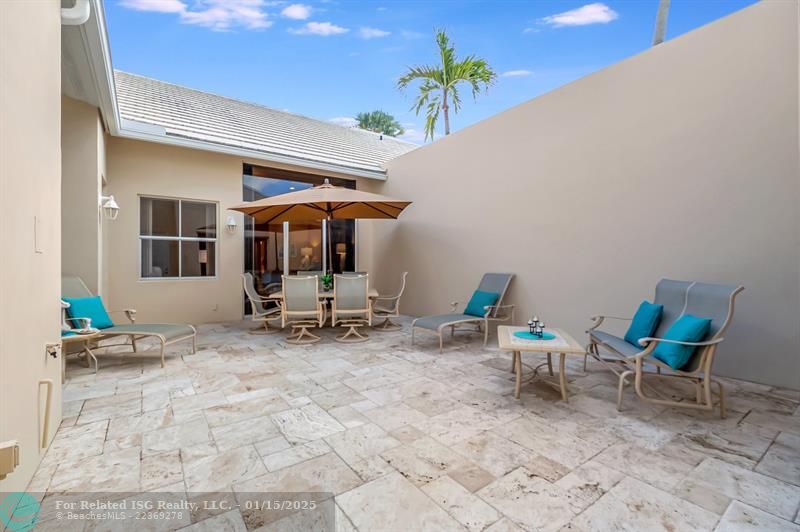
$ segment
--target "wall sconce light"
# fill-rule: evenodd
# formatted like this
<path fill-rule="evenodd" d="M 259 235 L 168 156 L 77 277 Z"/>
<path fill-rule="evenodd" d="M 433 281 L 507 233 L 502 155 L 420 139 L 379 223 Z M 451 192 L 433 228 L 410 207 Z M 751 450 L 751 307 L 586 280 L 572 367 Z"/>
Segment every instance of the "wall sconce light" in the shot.
<path fill-rule="evenodd" d="M 120 208 L 116 202 L 113 195 L 108 196 L 101 196 L 100 201 L 100 205 L 103 211 L 105 218 L 112 221 L 116 219 L 119 213 Z"/>
<path fill-rule="evenodd" d="M 234 233 L 236 231 L 237 225 L 236 219 L 232 216 L 228 216 L 226 222 L 225 226 L 227 231 L 230 233 Z"/>

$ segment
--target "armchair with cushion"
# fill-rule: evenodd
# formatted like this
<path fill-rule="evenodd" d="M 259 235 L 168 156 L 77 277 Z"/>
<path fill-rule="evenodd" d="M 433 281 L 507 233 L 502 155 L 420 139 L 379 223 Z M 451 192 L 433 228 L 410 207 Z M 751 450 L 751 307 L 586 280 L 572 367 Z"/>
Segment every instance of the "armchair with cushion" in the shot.
<path fill-rule="evenodd" d="M 714 357 L 733 316 L 736 296 L 745 288 L 739 286 L 663 279 L 657 284 L 654 303 L 664 306 L 661 319 L 652 335 L 639 338 L 635 344 L 598 328 L 608 319 L 631 321 L 626 318 L 603 316 L 592 317 L 593 325 L 587 332 L 589 336 L 588 354 L 619 376 L 618 393 L 618 408 L 621 408 L 624 388 L 629 377 L 633 377 L 636 394 L 643 400 L 657 404 L 711 411 L 715 408 L 712 384 L 716 384 L 721 418 L 726 416 L 723 384 L 711 376 Z M 650 379 L 672 378 L 691 382 L 695 389 L 695 398 L 681 401 L 672 400 L 644 380 L 645 375 Z M 650 372 L 645 364 L 656 369 Z"/>

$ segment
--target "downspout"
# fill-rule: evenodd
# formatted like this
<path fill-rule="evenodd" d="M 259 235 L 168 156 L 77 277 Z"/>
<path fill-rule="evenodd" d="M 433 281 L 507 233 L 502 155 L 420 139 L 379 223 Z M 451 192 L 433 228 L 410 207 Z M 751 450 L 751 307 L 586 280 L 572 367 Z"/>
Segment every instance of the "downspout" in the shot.
<path fill-rule="evenodd" d="M 89 0 L 75 0 L 75 5 L 70 8 L 61 8 L 61 24 L 63 25 L 74 26 L 81 25 L 88 21 L 90 14 L 90 5 Z"/>

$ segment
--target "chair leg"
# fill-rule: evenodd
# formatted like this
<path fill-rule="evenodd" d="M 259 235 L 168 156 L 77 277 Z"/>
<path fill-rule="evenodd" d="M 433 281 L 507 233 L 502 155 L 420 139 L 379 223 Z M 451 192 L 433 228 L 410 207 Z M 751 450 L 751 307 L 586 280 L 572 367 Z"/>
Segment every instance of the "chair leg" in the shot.
<path fill-rule="evenodd" d="M 99 366 L 98 361 L 96 357 L 87 344 L 84 348 L 84 349 L 87 354 L 87 359 L 90 357 L 94 363 L 95 369 L 95 374 L 99 373 L 98 372 Z"/>
<path fill-rule="evenodd" d="M 138 352 L 137 351 L 136 339 L 134 335 L 130 335 L 130 337 L 132 348 L 134 353 Z"/>
<path fill-rule="evenodd" d="M 720 417 L 725 420 L 726 417 L 726 412 L 725 393 L 723 384 L 719 381 L 715 381 L 718 386 L 719 390 L 719 395 Z"/>
<path fill-rule="evenodd" d="M 488 323 L 489 322 L 485 323 L 483 328 L 484 330 L 484 344 L 483 342 L 484 347 L 486 347 L 488 343 L 488 338 L 489 328 Z"/>
<path fill-rule="evenodd" d="M 161 346 L 160 350 L 161 360 L 161 368 L 165 368 L 165 343 L 163 339 L 161 339 Z"/>
<path fill-rule="evenodd" d="M 547 364 L 548 368 L 549 376 L 554 376 L 552 361 L 552 355 L 549 351 L 547 354 Z"/>
<path fill-rule="evenodd" d="M 343 343 L 358 343 L 366 341 L 370 338 L 369 337 L 360 333 L 357 329 L 360 325 L 349 325 L 346 333 L 342 335 L 335 337 L 335 341 Z"/>
<path fill-rule="evenodd" d="M 623 398 L 624 387 L 626 383 L 626 378 L 634 373 L 629 370 L 621 373 L 619 379 L 618 387 L 618 391 L 617 410 L 621 411 L 622 402 Z"/>
<path fill-rule="evenodd" d="M 383 322 L 381 324 L 373 326 L 373 329 L 381 331 L 394 331 L 398 330 L 402 328 L 402 326 L 391 321 L 389 317 L 385 317 Z"/>
<path fill-rule="evenodd" d="M 286 337 L 287 343 L 298 345 L 303 345 L 316 343 L 320 341 L 321 337 L 313 334 L 308 329 L 311 325 L 304 325 L 292 325 L 292 333 Z"/>
<path fill-rule="evenodd" d="M 196 354 L 197 350 L 196 339 L 196 332 L 192 337 L 192 353 L 195 354 Z"/>
<path fill-rule="evenodd" d="M 440 354 L 443 353 L 443 335 L 442 331 L 440 331 L 439 336 L 439 350 Z"/>

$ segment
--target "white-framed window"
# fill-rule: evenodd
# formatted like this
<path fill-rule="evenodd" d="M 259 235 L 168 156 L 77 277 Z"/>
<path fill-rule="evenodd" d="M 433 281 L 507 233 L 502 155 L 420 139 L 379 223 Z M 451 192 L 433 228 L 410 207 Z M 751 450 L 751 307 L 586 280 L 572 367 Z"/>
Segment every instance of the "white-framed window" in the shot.
<path fill-rule="evenodd" d="M 144 279 L 211 278 L 216 277 L 217 263 L 217 237 L 218 229 L 217 204 L 213 202 L 184 199 L 147 196 L 139 196 L 139 207 L 140 228 L 139 237 L 140 261 L 140 278 Z"/>

